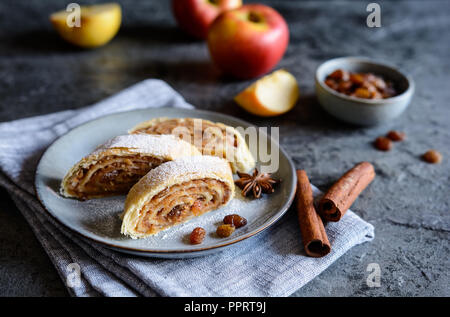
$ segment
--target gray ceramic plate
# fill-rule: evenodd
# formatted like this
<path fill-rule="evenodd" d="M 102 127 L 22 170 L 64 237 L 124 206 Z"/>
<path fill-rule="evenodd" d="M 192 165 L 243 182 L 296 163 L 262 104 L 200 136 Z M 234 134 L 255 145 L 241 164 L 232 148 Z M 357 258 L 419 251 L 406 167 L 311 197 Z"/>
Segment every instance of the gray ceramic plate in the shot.
<path fill-rule="evenodd" d="M 230 126 L 248 128 L 250 124 L 238 119 L 218 113 L 186 109 L 165 108 L 161 109 L 146 109 L 109 115 L 84 124 L 72 130 L 55 141 L 42 156 L 37 169 L 35 181 L 36 191 L 39 199 L 51 216 L 64 225 L 85 238 L 122 252 L 151 257 L 180 258 L 206 255 L 223 249 L 258 233 L 272 225 L 284 214 L 291 204 L 295 195 L 296 179 L 294 166 L 284 151 L 280 147 L 280 168 L 273 176 L 283 180 L 272 195 L 265 195 L 260 199 L 243 198 L 238 192 L 229 205 L 196 218 L 146 239 L 134 240 L 120 234 L 121 221 L 118 216 L 123 211 L 124 196 L 96 199 L 85 201 L 63 198 L 59 193 L 60 182 L 71 166 L 84 156 L 90 153 L 96 146 L 117 135 L 126 134 L 128 129 L 140 122 L 156 117 L 197 117 L 224 123 Z M 248 219 L 248 225 L 238 229 L 228 238 L 220 238 L 215 235 L 215 230 L 226 214 L 237 213 Z M 190 245 L 188 239 L 190 232 L 197 226 L 203 227 L 208 233 L 203 243 L 199 245 Z M 278 147 L 277 143 L 266 135 L 262 134 L 273 147 Z"/>

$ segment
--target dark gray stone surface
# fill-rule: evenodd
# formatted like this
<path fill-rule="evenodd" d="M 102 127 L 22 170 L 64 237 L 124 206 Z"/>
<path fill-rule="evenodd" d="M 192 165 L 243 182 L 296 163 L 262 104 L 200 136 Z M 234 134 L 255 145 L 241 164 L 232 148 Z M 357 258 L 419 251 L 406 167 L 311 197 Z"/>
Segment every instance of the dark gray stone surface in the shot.
<path fill-rule="evenodd" d="M 364 160 L 372 161 L 376 169 L 377 178 L 355 203 L 352 209 L 376 227 L 376 237 L 373 242 L 355 247 L 314 280 L 293 295 L 303 296 L 450 296 L 449 245 L 450 217 L 449 213 L 450 157 L 449 101 L 450 1 L 382 1 L 382 27 L 376 30 L 365 26 L 367 1 L 268 1 L 287 19 L 291 33 L 291 41 L 287 53 L 279 66 L 288 69 L 299 81 L 302 95 L 299 103 L 290 113 L 273 119 L 261 119 L 249 115 L 232 103 L 232 97 L 251 82 L 223 78 L 211 65 L 205 43 L 188 39 L 175 26 L 167 1 L 121 1 L 124 13 L 123 26 L 118 36 L 108 46 L 94 50 L 81 50 L 63 43 L 52 30 L 47 15 L 65 5 L 62 1 L 0 1 L 0 122 L 88 105 L 143 79 L 152 77 L 164 79 L 198 108 L 219 111 L 237 116 L 261 126 L 281 126 L 281 142 L 290 154 L 298 167 L 307 170 L 313 183 L 324 189 L 355 163 Z M 412 104 L 400 118 L 381 126 L 363 129 L 345 124 L 332 118 L 321 110 L 314 96 L 313 81 L 314 70 L 322 62 L 330 58 L 344 55 L 364 55 L 397 65 L 414 77 L 417 89 Z M 0 295 L 67 295 L 64 285 L 27 224 L 5 192 L 0 191 Z M 397 144 L 389 153 L 377 152 L 371 145 L 371 140 L 393 128 L 407 132 L 407 141 Z M 381 288 L 369 288 L 366 284 L 368 263 L 378 263 L 381 268 Z M 420 154 L 431 148 L 437 148 L 445 157 L 441 165 L 428 165 L 420 160 Z"/>

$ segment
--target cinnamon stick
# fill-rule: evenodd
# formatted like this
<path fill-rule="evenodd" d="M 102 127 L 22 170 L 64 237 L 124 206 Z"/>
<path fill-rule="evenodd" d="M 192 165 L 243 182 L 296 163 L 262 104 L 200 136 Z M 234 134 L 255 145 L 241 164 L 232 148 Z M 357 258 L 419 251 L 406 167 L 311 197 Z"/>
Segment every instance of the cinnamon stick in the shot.
<path fill-rule="evenodd" d="M 297 198 L 297 209 L 299 225 L 300 225 L 302 239 L 306 254 L 312 257 L 322 257 L 326 255 L 330 252 L 331 248 L 322 220 L 317 213 L 314 207 L 313 200 L 313 193 L 307 174 L 304 170 L 297 170 L 297 190 L 296 194 Z"/>
<path fill-rule="evenodd" d="M 322 218 L 327 221 L 339 221 L 361 192 L 371 183 L 375 176 L 375 172 L 373 166 L 368 162 L 363 162 L 358 164 L 344 174 L 327 192 L 320 201 L 318 207 L 318 211 Z"/>

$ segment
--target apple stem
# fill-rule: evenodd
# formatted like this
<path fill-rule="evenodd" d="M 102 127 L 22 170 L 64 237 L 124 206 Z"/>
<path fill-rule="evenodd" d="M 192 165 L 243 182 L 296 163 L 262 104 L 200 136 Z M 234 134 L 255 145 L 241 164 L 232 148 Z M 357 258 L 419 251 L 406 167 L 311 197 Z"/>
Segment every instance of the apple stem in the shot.
<path fill-rule="evenodd" d="M 256 13 L 254 12 L 249 12 L 248 16 L 248 20 L 255 23 L 258 23 L 262 21 L 261 17 Z"/>

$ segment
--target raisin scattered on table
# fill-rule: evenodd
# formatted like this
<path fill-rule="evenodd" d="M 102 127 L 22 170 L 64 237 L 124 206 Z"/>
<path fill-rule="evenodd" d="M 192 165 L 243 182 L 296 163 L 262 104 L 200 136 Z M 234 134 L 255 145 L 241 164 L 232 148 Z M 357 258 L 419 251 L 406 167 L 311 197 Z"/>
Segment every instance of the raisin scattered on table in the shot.
<path fill-rule="evenodd" d="M 239 228 L 244 226 L 247 224 L 247 220 L 243 217 L 242 217 L 237 214 L 233 214 L 225 216 L 223 220 L 224 224 L 228 224 L 233 225 L 237 228 Z"/>
<path fill-rule="evenodd" d="M 388 151 L 390 150 L 392 146 L 392 142 L 389 138 L 385 137 L 379 137 L 375 140 L 374 145 L 378 150 L 384 151 Z"/>
<path fill-rule="evenodd" d="M 405 138 L 406 134 L 403 132 L 398 131 L 394 130 L 392 130 L 388 132 L 387 136 L 390 140 L 395 141 L 403 141 Z"/>
<path fill-rule="evenodd" d="M 235 227 L 233 225 L 227 224 L 222 224 L 224 225 L 220 225 L 217 229 L 216 232 L 218 236 L 223 238 L 228 237 L 235 231 Z"/>
<path fill-rule="evenodd" d="M 203 241 L 206 234 L 206 232 L 203 228 L 199 227 L 197 227 L 191 232 L 190 237 L 190 243 L 193 244 L 201 244 Z"/>
<path fill-rule="evenodd" d="M 442 160 L 442 154 L 435 150 L 430 150 L 428 151 L 422 155 L 423 160 L 429 163 L 434 164 L 440 163 Z"/>

